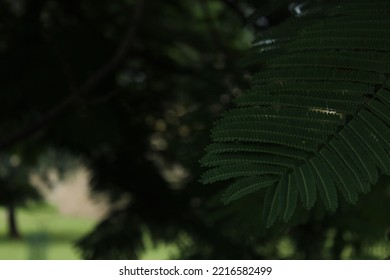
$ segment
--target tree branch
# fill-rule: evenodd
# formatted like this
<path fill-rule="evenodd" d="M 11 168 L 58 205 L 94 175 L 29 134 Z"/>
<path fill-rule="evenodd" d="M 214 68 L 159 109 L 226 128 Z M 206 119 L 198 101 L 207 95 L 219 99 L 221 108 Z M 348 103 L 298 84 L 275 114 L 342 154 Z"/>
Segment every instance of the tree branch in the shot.
<path fill-rule="evenodd" d="M 80 95 L 86 95 L 94 89 L 99 83 L 103 79 L 119 66 L 125 57 L 133 41 L 135 33 L 143 11 L 144 1 L 142 0 L 138 0 L 135 5 L 134 13 L 132 19 L 133 19 L 126 33 L 125 38 L 110 61 L 103 67 L 99 69 L 92 75 L 86 81 L 83 85 L 80 90 Z"/>
<path fill-rule="evenodd" d="M 45 113 L 41 118 L 0 140 L 0 150 L 8 147 L 42 129 L 57 119 L 62 115 L 81 99 L 91 93 L 101 82 L 104 79 L 114 71 L 121 63 L 124 59 L 134 39 L 134 36 L 143 12 L 144 0 L 138 0 L 135 5 L 133 16 L 123 41 L 107 64 L 100 68 L 90 76 L 86 80 L 78 90 L 68 96 Z"/>
<path fill-rule="evenodd" d="M 93 105 L 100 105 L 105 103 L 109 101 L 120 94 L 121 93 L 121 89 L 119 88 L 115 88 L 107 94 L 106 95 L 97 97 L 91 100 L 88 100 L 87 103 Z"/>

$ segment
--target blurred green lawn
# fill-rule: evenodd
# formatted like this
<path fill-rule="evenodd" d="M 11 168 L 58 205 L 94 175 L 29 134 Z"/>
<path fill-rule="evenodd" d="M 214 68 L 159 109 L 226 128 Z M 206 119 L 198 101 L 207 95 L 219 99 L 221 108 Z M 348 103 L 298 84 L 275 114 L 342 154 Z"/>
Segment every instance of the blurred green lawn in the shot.
<path fill-rule="evenodd" d="M 60 215 L 54 207 L 42 204 L 16 210 L 19 228 L 22 236 L 21 240 L 8 240 L 7 235 L 6 212 L 4 208 L 0 208 L 0 260 L 46 259 L 63 260 L 76 260 L 82 258 L 79 251 L 73 243 L 92 230 L 97 222 L 90 219 L 69 217 Z M 141 257 L 143 259 L 168 259 L 174 257 L 177 251 L 176 245 L 162 244 L 154 247 L 146 234 L 145 239 L 146 250 Z M 40 256 L 37 248 L 41 250 L 42 254 Z"/>
<path fill-rule="evenodd" d="M 0 259 L 10 259 L 17 260 L 34 258 L 34 255 L 37 255 L 35 251 L 40 241 L 43 245 L 41 247 L 44 252 L 45 258 L 50 259 L 59 259 L 64 260 L 80 258 L 80 254 L 73 244 L 77 240 L 93 228 L 96 222 L 92 220 L 81 218 L 77 218 L 62 216 L 57 213 L 56 209 L 47 205 L 37 205 L 26 208 L 18 209 L 17 214 L 17 219 L 22 239 L 18 240 L 9 240 L 7 236 L 6 211 L 0 207 Z"/>
<path fill-rule="evenodd" d="M 19 240 L 8 240 L 7 235 L 6 211 L 0 207 L 0 260 L 46 259 L 63 260 L 76 260 L 81 258 L 81 254 L 73 244 L 94 228 L 97 222 L 91 219 L 69 217 L 60 215 L 54 207 L 43 204 L 27 207 L 26 208 L 18 209 L 17 214 L 19 228 L 23 238 Z M 145 252 L 139 257 L 142 259 L 175 259 L 179 250 L 177 244 L 168 244 L 160 243 L 154 246 L 147 232 L 145 232 L 144 238 Z M 369 258 L 382 259 L 389 255 L 389 247 L 379 243 L 369 248 L 370 253 Z M 277 246 L 281 258 L 289 259 L 293 255 L 294 251 L 293 245 L 286 239 Z M 351 253 L 347 249 L 343 254 L 342 259 L 349 259 Z M 39 241 L 43 242 L 43 246 L 42 255 L 39 255 L 39 247 L 37 247 Z M 272 250 L 276 249 L 272 246 Z"/>

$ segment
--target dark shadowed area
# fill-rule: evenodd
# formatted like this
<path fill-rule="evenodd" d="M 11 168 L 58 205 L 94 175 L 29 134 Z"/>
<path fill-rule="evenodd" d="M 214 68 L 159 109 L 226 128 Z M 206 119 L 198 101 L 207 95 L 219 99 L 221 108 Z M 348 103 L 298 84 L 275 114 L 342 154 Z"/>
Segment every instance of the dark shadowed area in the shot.
<path fill-rule="evenodd" d="M 160 1 L 134 0 L 101 1 L 91 0 L 5 0 L 0 2 L 0 207 L 0 258 L 24 258 L 11 252 L 24 241 L 28 246 L 25 258 L 38 259 L 50 258 L 121 259 L 154 258 L 203 259 L 383 259 L 389 256 L 390 214 L 390 195 L 385 178 L 367 195 L 361 196 L 356 205 L 342 203 L 335 213 L 329 213 L 318 207 L 309 211 L 301 209 L 300 218 L 266 229 L 262 221 L 262 202 L 256 192 L 228 205 L 221 203 L 221 195 L 226 186 L 226 182 L 204 185 L 198 181 L 205 170 L 199 163 L 210 140 L 210 129 L 222 113 L 234 106 L 233 100 L 249 88 L 253 75 L 262 67 L 262 63 L 247 64 L 249 49 L 254 38 L 296 15 L 297 4 L 291 1 L 179 0 Z M 43 230 L 31 216 L 36 213 L 47 227 Z M 153 249 L 165 252 L 147 256 Z M 63 246 L 65 240 L 73 249 Z"/>

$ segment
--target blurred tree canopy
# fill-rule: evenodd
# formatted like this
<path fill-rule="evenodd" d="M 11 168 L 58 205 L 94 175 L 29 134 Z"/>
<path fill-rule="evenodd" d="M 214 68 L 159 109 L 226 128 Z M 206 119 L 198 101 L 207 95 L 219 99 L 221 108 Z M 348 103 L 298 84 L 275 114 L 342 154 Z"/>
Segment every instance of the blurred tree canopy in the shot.
<path fill-rule="evenodd" d="M 228 206 L 222 206 L 219 196 L 225 185 L 203 186 L 198 181 L 202 171 L 198 162 L 210 140 L 209 132 L 213 122 L 249 84 L 252 72 L 262 65 L 242 67 L 241 63 L 253 38 L 260 32 L 279 24 L 293 15 L 290 1 L 181 0 L 163 1 L 122 0 L 114 1 L 70 0 L 10 0 L 0 2 L 0 148 L 4 151 L 20 154 L 30 163 L 37 162 L 39 155 L 49 147 L 59 148 L 83 158 L 93 173 L 92 185 L 95 191 L 109 194 L 112 202 L 126 202 L 125 207 L 115 210 L 90 233 L 77 244 L 86 259 L 118 259 L 137 258 L 142 251 L 145 231 L 149 231 L 154 242 L 177 242 L 180 250 L 179 258 L 192 259 L 339 258 L 374 258 L 378 256 L 376 248 L 386 243 L 387 218 L 378 215 L 378 211 L 389 212 L 388 197 L 384 196 L 385 188 L 377 189 L 352 209 L 346 206 L 333 215 L 320 212 L 312 214 L 306 213 L 306 221 L 265 230 L 259 219 L 261 212 L 254 195 Z"/>

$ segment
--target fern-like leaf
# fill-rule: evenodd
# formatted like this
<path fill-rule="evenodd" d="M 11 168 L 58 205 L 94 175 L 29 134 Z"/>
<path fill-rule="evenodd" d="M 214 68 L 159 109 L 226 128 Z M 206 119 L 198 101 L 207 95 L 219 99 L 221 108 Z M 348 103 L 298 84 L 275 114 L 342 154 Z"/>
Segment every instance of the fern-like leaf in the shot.
<path fill-rule="evenodd" d="M 307 209 L 309 209 L 314 206 L 316 199 L 316 190 L 315 185 L 314 176 L 309 167 L 307 163 L 300 166 L 302 167 L 296 168 L 295 167 L 294 172 L 298 190 L 303 204 Z"/>
<path fill-rule="evenodd" d="M 338 205 L 339 192 L 348 203 L 357 203 L 360 193 L 368 193 L 382 173 L 390 176 L 390 21 L 388 17 L 390 2 L 386 0 L 357 0 L 307 6 L 297 18 L 293 18 L 260 36 L 245 63 L 255 65 L 261 63 L 261 69 L 253 78 L 253 87 L 234 101 L 238 108 L 227 111 L 215 125 L 212 134 L 213 143 L 207 148 L 207 153 L 200 163 L 214 168 L 203 174 L 203 182 L 208 183 L 224 180 L 235 180 L 225 193 L 223 200 L 227 203 L 261 189 L 266 189 L 263 204 L 265 225 L 270 228 L 279 218 L 287 222 L 293 215 L 298 202 L 309 210 L 318 201 L 317 194 L 329 211 L 335 211 Z"/>
<path fill-rule="evenodd" d="M 276 181 L 276 177 L 265 176 L 263 177 L 251 177 L 240 180 L 230 186 L 224 193 L 222 199 L 225 204 L 227 204 L 242 197 L 252 193 L 262 188 L 268 187 Z"/>
<path fill-rule="evenodd" d="M 290 173 L 288 176 L 287 180 L 283 181 L 286 182 L 281 186 L 280 191 L 280 197 L 281 217 L 282 215 L 284 221 L 288 221 L 294 213 L 297 203 L 298 196 L 298 192 L 296 184 L 295 177 L 294 173 Z"/>

